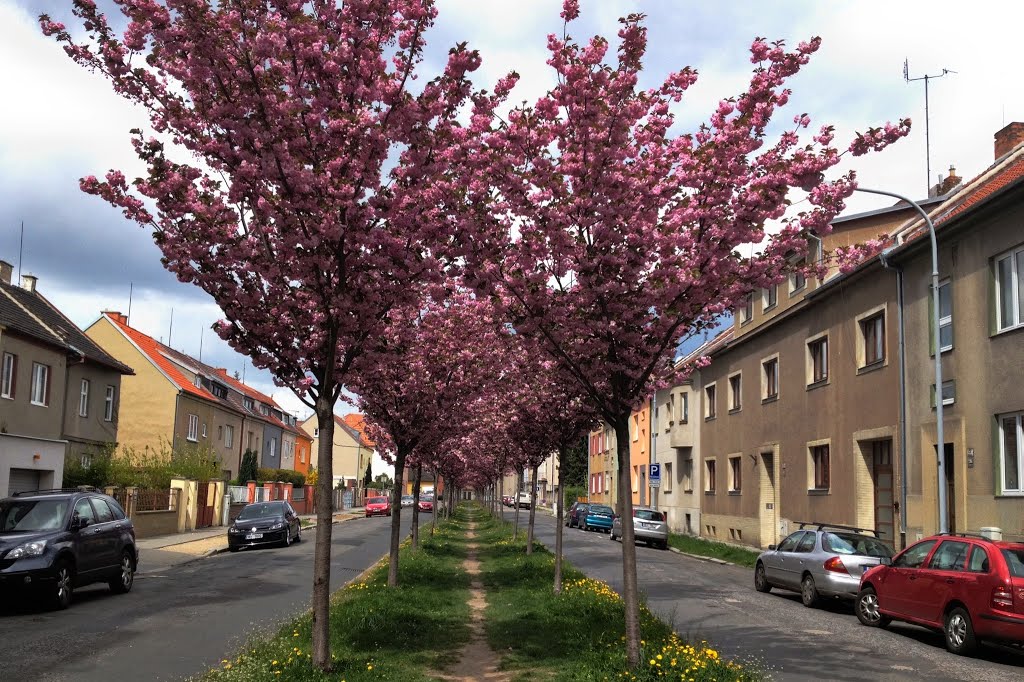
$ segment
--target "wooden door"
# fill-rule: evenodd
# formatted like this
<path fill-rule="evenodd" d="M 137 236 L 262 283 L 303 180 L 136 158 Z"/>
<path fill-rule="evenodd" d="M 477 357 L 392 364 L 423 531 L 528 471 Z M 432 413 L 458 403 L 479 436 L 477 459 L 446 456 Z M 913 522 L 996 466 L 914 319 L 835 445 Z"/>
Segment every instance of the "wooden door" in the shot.
<path fill-rule="evenodd" d="M 872 455 L 875 510 L 875 528 L 879 533 L 879 537 L 893 547 L 895 542 L 893 469 L 892 460 L 892 443 L 891 439 L 872 441 Z"/>

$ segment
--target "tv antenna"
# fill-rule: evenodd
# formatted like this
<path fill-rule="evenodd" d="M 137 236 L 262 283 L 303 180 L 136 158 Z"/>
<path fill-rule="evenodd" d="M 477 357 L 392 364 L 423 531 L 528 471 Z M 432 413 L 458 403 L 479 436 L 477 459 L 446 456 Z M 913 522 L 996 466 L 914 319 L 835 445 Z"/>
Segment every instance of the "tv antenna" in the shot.
<path fill-rule="evenodd" d="M 927 174 L 926 195 L 930 194 L 931 185 L 930 162 L 930 141 L 929 118 L 929 90 L 928 86 L 930 80 L 943 77 L 948 74 L 957 72 L 949 69 L 943 68 L 941 74 L 933 75 L 926 75 L 919 77 L 911 78 L 909 74 L 909 66 L 908 59 L 905 59 L 903 67 L 903 76 L 906 82 L 919 81 L 923 80 L 925 85 L 925 112 L 926 134 L 926 170 Z"/>

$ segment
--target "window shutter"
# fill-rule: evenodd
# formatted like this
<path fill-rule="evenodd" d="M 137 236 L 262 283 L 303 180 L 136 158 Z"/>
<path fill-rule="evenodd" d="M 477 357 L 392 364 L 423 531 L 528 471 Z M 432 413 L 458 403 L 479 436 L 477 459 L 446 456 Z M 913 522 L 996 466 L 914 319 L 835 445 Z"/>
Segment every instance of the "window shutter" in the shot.
<path fill-rule="evenodd" d="M 1000 421 L 998 416 L 994 416 L 992 423 L 992 436 L 991 443 L 992 461 L 994 481 L 994 495 L 999 496 L 1003 494 L 1002 458 L 1002 445 L 1000 437 Z"/>

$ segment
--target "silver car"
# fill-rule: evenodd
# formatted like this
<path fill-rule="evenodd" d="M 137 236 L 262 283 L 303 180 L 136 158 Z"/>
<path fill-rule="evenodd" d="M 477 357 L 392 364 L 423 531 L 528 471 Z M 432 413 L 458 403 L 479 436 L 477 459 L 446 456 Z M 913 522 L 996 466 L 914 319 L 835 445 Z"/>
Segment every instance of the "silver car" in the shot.
<path fill-rule="evenodd" d="M 804 605 L 811 608 L 823 597 L 833 597 L 853 601 L 858 593 L 861 575 L 867 570 L 882 563 L 890 564 L 893 554 L 891 547 L 877 537 L 877 532 L 853 527 L 813 523 L 802 523 L 799 530 L 786 537 L 777 547 L 772 545 L 758 557 L 755 567 L 754 584 L 759 592 L 768 592 L 774 587 L 799 592 Z"/>
<path fill-rule="evenodd" d="M 651 546 L 656 546 L 662 549 L 668 549 L 669 531 L 664 514 L 656 510 L 645 507 L 634 507 L 633 511 L 635 539 L 646 543 Z M 615 515 L 610 535 L 611 540 L 622 539 L 621 516 Z"/>

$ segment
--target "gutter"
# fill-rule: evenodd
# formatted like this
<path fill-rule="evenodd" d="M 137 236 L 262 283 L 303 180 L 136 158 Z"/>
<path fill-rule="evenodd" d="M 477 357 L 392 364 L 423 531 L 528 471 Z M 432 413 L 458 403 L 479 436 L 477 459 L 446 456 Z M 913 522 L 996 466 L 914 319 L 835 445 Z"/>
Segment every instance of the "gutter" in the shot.
<path fill-rule="evenodd" d="M 904 314 L 904 273 L 902 268 L 890 264 L 887 259 L 894 248 L 890 248 L 882 251 L 879 255 L 879 260 L 884 268 L 895 271 L 897 286 L 896 296 L 897 308 L 898 341 L 899 403 L 900 470 L 900 547 L 904 549 L 907 545 L 907 495 L 908 491 L 907 478 L 907 439 L 906 424 L 907 420 L 906 397 L 906 376 Z"/>

